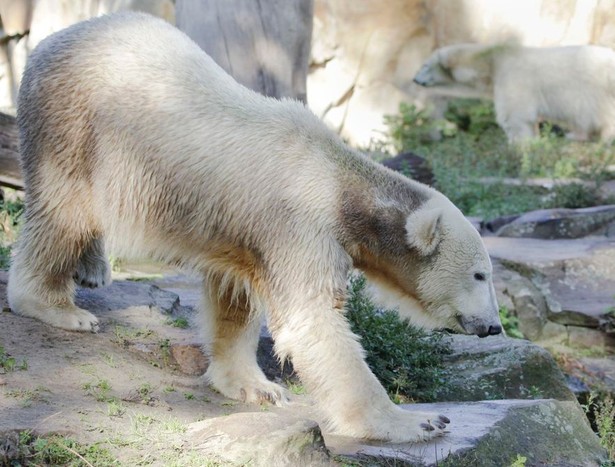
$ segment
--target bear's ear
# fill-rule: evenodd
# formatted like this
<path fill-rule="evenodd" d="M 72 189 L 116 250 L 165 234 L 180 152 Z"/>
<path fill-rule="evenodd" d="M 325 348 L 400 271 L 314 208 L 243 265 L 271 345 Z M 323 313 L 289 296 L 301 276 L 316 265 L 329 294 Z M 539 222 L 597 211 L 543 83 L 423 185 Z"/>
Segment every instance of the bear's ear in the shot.
<path fill-rule="evenodd" d="M 417 248 L 422 255 L 428 255 L 432 253 L 441 241 L 442 235 L 442 221 L 443 211 L 440 209 L 419 209 L 418 211 L 409 215 L 406 221 L 406 237 L 408 245 Z"/>

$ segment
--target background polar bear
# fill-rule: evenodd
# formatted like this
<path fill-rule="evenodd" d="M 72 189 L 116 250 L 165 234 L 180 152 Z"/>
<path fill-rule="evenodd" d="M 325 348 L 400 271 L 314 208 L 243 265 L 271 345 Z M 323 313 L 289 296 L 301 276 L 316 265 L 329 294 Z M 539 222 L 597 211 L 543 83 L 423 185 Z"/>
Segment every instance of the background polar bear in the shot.
<path fill-rule="evenodd" d="M 615 52 L 608 48 L 596 46 L 573 46 L 540 48 L 505 45 L 456 44 L 440 48 L 433 52 L 413 79 L 420 85 L 463 94 L 465 90 L 471 97 L 477 95 L 494 99 L 497 121 L 506 133 L 509 141 L 515 143 L 537 136 L 537 122 L 543 120 L 550 120 L 570 126 L 573 131 L 569 136 L 576 139 L 586 139 L 595 135 L 606 141 L 612 141 L 615 137 Z"/>
<path fill-rule="evenodd" d="M 298 373 L 323 410 L 331 429 L 347 435 L 397 441 L 415 440 L 441 434 L 448 419 L 431 414 L 412 414 L 394 405 L 364 361 L 362 350 L 342 313 L 348 274 L 354 265 L 406 298 L 408 318 L 423 325 L 448 327 L 483 336 L 501 332 L 489 258 L 475 229 L 443 195 L 378 165 L 347 147 L 299 102 L 267 98 L 240 86 L 193 42 L 166 22 L 142 14 L 122 13 L 77 24 L 46 39 L 31 54 L 20 89 L 18 115 L 27 207 L 20 242 L 10 272 L 8 294 L 13 311 L 70 330 L 97 330 L 97 317 L 73 304 L 75 282 L 95 287 L 110 282 L 105 250 L 149 255 L 201 271 L 204 279 L 204 334 L 212 358 L 205 378 L 226 396 L 250 402 L 265 399 L 278 403 L 285 401 L 285 389 L 267 380 L 255 361 L 261 314 L 265 312 L 279 355 L 291 358 Z"/>

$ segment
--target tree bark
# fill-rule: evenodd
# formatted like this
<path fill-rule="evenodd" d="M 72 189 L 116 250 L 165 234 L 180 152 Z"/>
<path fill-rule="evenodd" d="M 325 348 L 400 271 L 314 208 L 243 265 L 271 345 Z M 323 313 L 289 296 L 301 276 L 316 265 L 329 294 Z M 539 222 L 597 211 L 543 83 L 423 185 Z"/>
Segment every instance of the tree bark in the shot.
<path fill-rule="evenodd" d="M 0 186 L 23 190 L 24 185 L 20 167 L 20 159 L 18 145 L 18 131 L 15 118 L 6 114 L 0 113 Z"/>
<path fill-rule="evenodd" d="M 289 97 L 306 102 L 306 83 L 312 31 L 313 0 L 194 0 L 176 0 L 176 16 L 177 26 L 186 33 L 223 68 L 240 83 L 265 95 L 278 98 Z"/>

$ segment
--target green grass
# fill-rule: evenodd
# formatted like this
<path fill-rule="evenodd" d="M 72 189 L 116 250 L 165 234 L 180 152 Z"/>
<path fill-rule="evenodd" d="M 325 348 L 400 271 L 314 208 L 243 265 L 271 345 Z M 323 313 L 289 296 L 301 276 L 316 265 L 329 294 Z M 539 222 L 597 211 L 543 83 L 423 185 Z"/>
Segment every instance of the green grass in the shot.
<path fill-rule="evenodd" d="M 178 317 L 176 318 L 171 318 L 167 319 L 166 324 L 179 328 L 184 329 L 188 328 L 191 325 L 186 317 Z"/>
<path fill-rule="evenodd" d="M 346 304 L 347 316 L 354 333 L 358 335 L 366 354 L 366 360 L 371 369 L 395 402 L 419 401 L 426 402 L 434 400 L 437 390 L 443 383 L 444 372 L 443 357 L 450 352 L 450 348 L 442 339 L 442 333 L 430 334 L 401 321 L 394 310 L 378 310 L 365 292 L 366 279 L 362 276 L 356 276 L 351 279 L 348 299 Z"/>
<path fill-rule="evenodd" d="M 473 99 L 456 99 L 451 102 L 443 120 L 430 119 L 427 112 L 406 104 L 401 104 L 399 114 L 385 117 L 389 130 L 389 141 L 399 152 L 410 151 L 426 158 L 434 173 L 438 189 L 450 198 L 466 215 L 487 218 L 520 213 L 531 210 L 558 207 L 577 208 L 612 203 L 613 199 L 605 200 L 600 198 L 599 187 L 604 180 L 615 177 L 608 169 L 615 161 L 615 148 L 598 142 L 574 142 L 557 135 L 546 125 L 540 138 L 521 147 L 511 146 L 496 123 L 492 103 Z M 568 181 L 577 179 L 586 183 L 574 183 L 570 185 L 558 185 L 552 190 L 527 184 L 513 185 L 506 182 L 511 179 L 543 178 Z M 432 140 L 433 131 L 438 131 L 443 135 L 439 141 Z"/>
<path fill-rule="evenodd" d="M 96 443 L 91 445 L 81 444 L 71 438 L 58 435 L 38 436 L 29 431 L 22 431 L 12 436 L 4 435 L 3 444 L 11 443 L 11 448 L 0 452 L 0 465 L 13 466 L 39 465 L 56 466 L 69 466 L 73 467 L 90 466 L 104 467 L 120 465 L 119 461 L 112 456 L 107 449 Z"/>
<path fill-rule="evenodd" d="M 98 379 L 98 381 L 85 383 L 82 387 L 87 394 L 95 398 L 99 402 L 111 402 L 115 400 L 110 394 L 112 388 L 110 384 L 107 380 L 102 379 Z"/>
<path fill-rule="evenodd" d="M 19 370 L 28 370 L 28 364 L 26 359 L 22 359 L 19 363 L 15 357 L 8 353 L 6 351 L 2 345 L 0 345 L 0 367 L 3 371 L 1 372 L 11 372 Z"/>
<path fill-rule="evenodd" d="M 42 386 L 38 386 L 34 388 L 23 389 L 25 388 L 19 388 L 7 391 L 5 392 L 5 396 L 15 398 L 21 401 L 20 403 L 23 408 L 30 407 L 35 403 L 49 403 L 45 396 L 46 393 L 49 393 L 49 389 Z"/>

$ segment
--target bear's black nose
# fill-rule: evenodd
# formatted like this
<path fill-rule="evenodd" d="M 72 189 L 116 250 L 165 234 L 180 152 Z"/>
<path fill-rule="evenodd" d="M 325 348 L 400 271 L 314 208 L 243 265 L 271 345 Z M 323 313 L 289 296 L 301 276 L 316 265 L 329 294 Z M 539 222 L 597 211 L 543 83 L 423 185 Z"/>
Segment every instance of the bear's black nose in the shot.
<path fill-rule="evenodd" d="M 497 326 L 489 326 L 488 334 L 491 335 L 496 335 L 501 333 L 502 331 L 502 327 L 499 325 L 495 325 Z"/>

